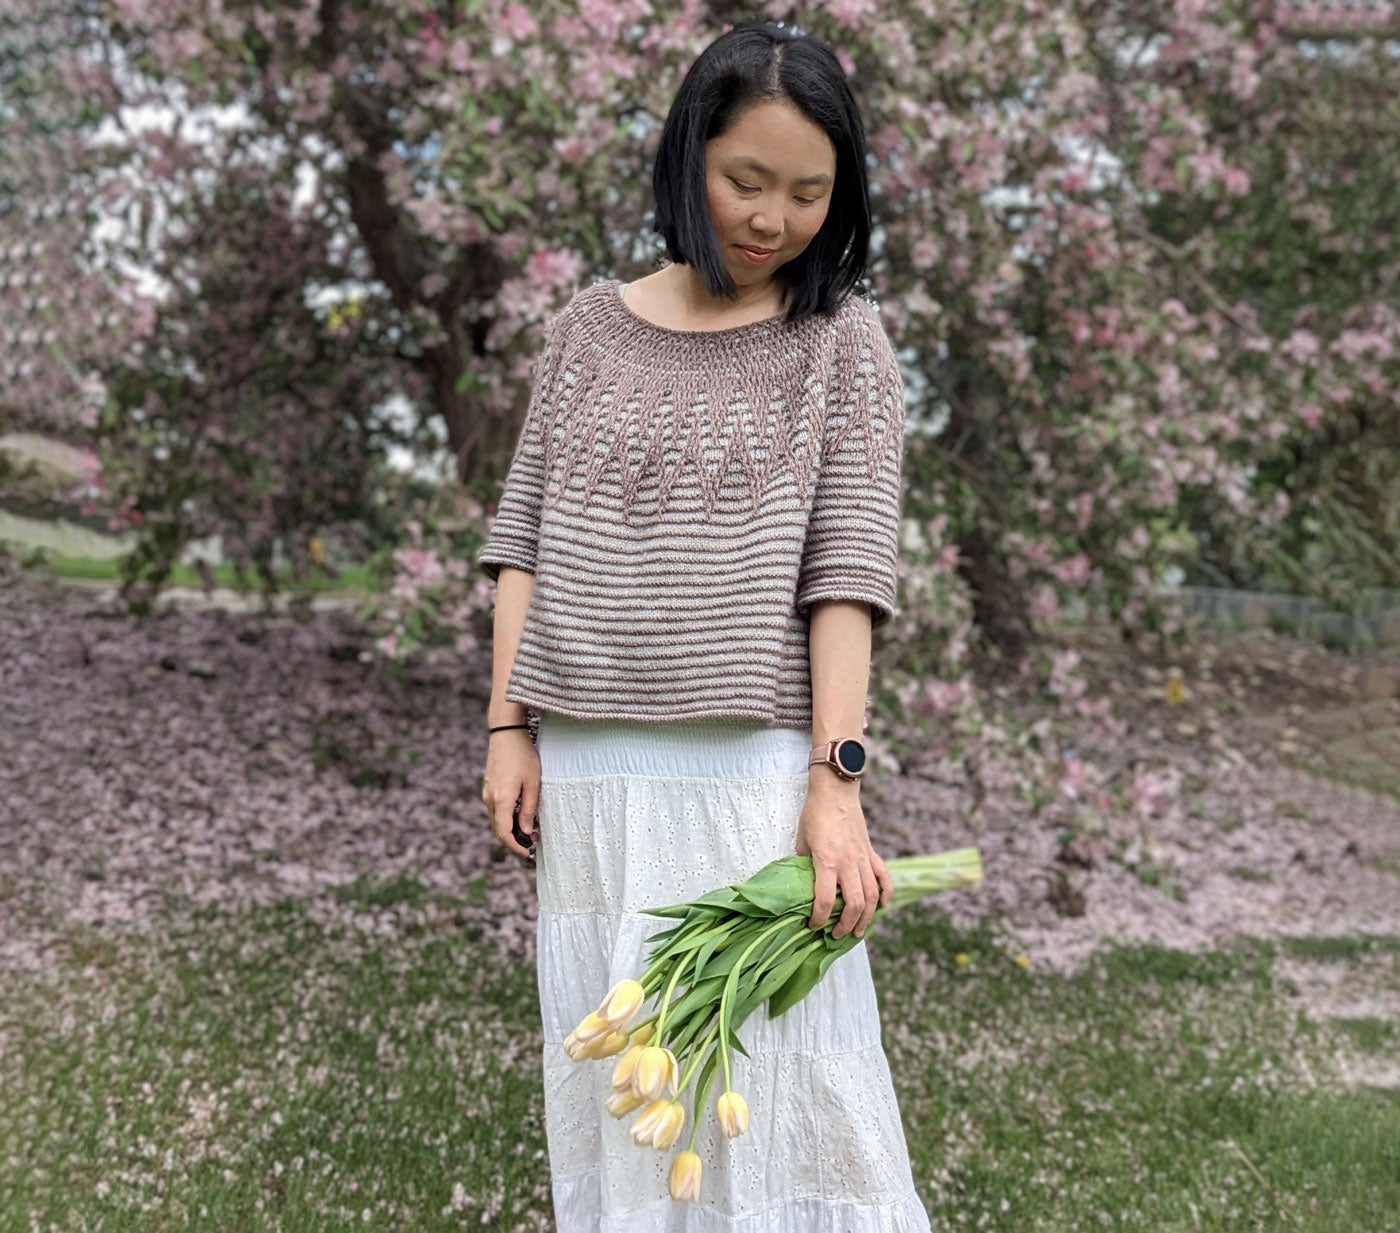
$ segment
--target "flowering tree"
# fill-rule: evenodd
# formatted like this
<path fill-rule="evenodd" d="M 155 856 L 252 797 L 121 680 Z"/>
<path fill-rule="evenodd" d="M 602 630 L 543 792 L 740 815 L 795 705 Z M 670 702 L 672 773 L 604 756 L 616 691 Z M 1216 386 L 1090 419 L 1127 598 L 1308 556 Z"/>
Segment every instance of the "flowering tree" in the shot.
<path fill-rule="evenodd" d="M 665 110 L 688 63 L 729 22 L 755 15 L 802 25 L 836 46 L 867 119 L 877 222 L 870 286 L 911 376 L 906 621 L 885 640 L 897 696 L 930 716 L 974 705 L 963 673 L 979 642 L 1018 661 L 1068 600 L 1128 636 L 1174 634 L 1182 623 L 1158 591 L 1168 569 L 1211 566 L 1236 579 L 1278 569 L 1317 542 L 1319 519 L 1347 519 L 1331 548 L 1344 567 L 1309 571 L 1300 583 L 1339 590 L 1365 561 L 1370 581 L 1400 582 L 1394 554 L 1397 362 L 1397 235 L 1391 218 L 1398 61 L 1384 50 L 1391 6 L 1348 9 L 1261 2 L 1151 5 L 840 0 L 819 6 L 699 4 L 699 0 L 429 3 L 406 0 L 325 0 L 315 5 L 97 0 L 67 15 L 72 38 L 46 43 L 48 71 L 16 69 L 70 126 L 33 161 L 28 191 L 0 222 L 6 252 L 63 223 L 42 217 L 32 193 L 95 197 L 136 224 L 99 256 L 61 238 L 43 251 L 78 271 L 70 285 L 50 266 L 46 327 L 21 326 L 6 407 L 33 408 L 107 381 L 103 474 L 130 478 L 126 516 L 163 506 L 166 545 L 198 530 L 254 545 L 269 526 L 309 531 L 351 517 L 377 437 L 369 403 L 393 388 L 440 430 L 472 495 L 413 521 L 384 650 L 406 654 L 427 638 L 423 604 L 460 647 L 490 591 L 433 558 L 444 545 L 459 555 L 489 509 L 490 481 L 512 449 L 542 324 L 582 282 L 648 267 L 649 162 Z M 211 134 L 145 125 L 130 108 L 158 101 L 189 112 L 233 105 L 237 120 Z M 119 257 L 192 290 L 156 305 L 132 292 Z M 352 326 L 297 305 L 297 286 L 356 298 Z M 148 437 L 127 424 L 155 393 L 171 452 L 154 465 Z M 1046 666 L 1045 689 L 1065 707 L 1088 708 L 1065 657 Z M 171 475 L 275 475 L 261 493 L 174 481 Z M 37 103 L 0 117 L 33 154 Z M 293 460 L 331 451 L 334 472 L 308 484 Z M 58 285 L 99 289 L 79 302 L 54 302 Z M 240 322 L 235 330 L 194 328 L 215 311 Z M 243 357 L 257 352 L 259 381 L 239 384 Z M 271 187 L 311 183 L 305 205 Z M 10 277 L 6 307 L 33 290 Z M 200 436 L 223 452 L 172 444 Z M 98 115 L 122 121 L 99 138 Z"/>

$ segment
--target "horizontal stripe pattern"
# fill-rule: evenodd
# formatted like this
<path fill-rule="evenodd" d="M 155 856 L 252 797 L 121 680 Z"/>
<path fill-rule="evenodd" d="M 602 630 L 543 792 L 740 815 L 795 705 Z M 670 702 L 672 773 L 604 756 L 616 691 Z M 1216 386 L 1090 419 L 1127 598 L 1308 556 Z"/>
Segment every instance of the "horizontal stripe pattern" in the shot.
<path fill-rule="evenodd" d="M 718 331 L 679 332 L 648 322 L 623 303 L 619 280 L 609 279 L 579 290 L 551 324 L 534 370 L 530 405 L 477 566 L 494 581 L 505 564 L 534 574 L 534 591 L 504 697 L 534 708 L 582 718 L 647 721 L 713 718 L 810 729 L 811 696 L 807 633 L 812 604 L 834 598 L 866 602 L 876 630 L 897 616 L 897 562 L 905 415 L 902 382 L 891 346 L 872 304 L 853 294 L 831 318 L 811 317 L 794 327 L 778 317 Z"/>

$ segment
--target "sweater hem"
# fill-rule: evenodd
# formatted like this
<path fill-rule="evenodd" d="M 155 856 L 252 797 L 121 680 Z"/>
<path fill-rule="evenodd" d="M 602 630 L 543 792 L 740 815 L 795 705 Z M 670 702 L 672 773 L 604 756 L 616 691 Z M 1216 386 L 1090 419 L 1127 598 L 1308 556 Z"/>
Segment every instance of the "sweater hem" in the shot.
<path fill-rule="evenodd" d="M 516 690 L 507 689 L 504 696 L 507 701 L 517 702 L 536 712 L 549 712 L 575 719 L 615 722 L 663 723 L 705 720 L 727 725 L 751 726 L 756 722 L 771 727 L 811 729 L 810 717 L 790 716 L 735 704 L 728 704 L 721 709 L 710 707 L 665 713 L 641 712 L 612 702 L 594 710 L 570 701 L 550 698 L 535 694 L 526 695 Z"/>

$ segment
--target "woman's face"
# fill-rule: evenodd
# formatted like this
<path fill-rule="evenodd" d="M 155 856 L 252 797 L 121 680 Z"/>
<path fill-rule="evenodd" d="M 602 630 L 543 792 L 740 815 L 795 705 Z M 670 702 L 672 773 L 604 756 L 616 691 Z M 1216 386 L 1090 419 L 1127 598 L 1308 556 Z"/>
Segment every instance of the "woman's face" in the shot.
<path fill-rule="evenodd" d="M 829 209 L 836 164 L 835 147 L 824 131 L 788 102 L 762 101 L 744 108 L 725 133 L 706 143 L 706 177 L 714 230 L 728 269 L 739 288 L 767 283 L 776 269 L 800 255 L 821 227 Z M 755 261 L 745 254 L 745 247 L 774 250 L 764 261 Z"/>

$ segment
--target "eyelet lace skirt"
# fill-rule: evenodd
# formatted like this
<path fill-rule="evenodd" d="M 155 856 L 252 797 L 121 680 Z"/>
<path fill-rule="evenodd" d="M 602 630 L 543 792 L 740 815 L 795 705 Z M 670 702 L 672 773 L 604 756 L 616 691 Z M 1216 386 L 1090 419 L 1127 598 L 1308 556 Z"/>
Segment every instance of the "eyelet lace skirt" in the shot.
<path fill-rule="evenodd" d="M 675 922 L 643 914 L 642 909 L 692 899 L 717 886 L 744 879 L 772 859 L 793 853 L 808 782 L 809 734 L 802 730 L 711 720 L 647 723 L 584 720 L 545 712 L 537 730 L 542 779 L 537 821 L 538 985 L 542 1017 L 546 1131 L 557 1233 L 929 1233 L 930 1221 L 914 1188 L 903 1127 L 881 1038 L 879 1013 L 864 941 L 840 957 L 803 1001 L 773 1021 L 760 1006 L 738 1030 L 751 1057 L 731 1053 L 732 1086 L 746 1098 L 752 1118 L 748 1132 L 730 1141 L 721 1134 L 713 1107 L 723 1089 L 721 1071 L 708 1094 L 695 1147 L 704 1164 L 698 1202 L 672 1201 L 667 1187 L 671 1160 L 690 1140 L 695 1079 L 681 1096 L 687 1119 L 678 1143 L 669 1151 L 637 1147 L 629 1135 L 635 1112 L 614 1120 L 604 1107 L 617 1057 L 573 1062 L 562 1041 L 616 981 L 644 971 L 647 938 Z"/>

